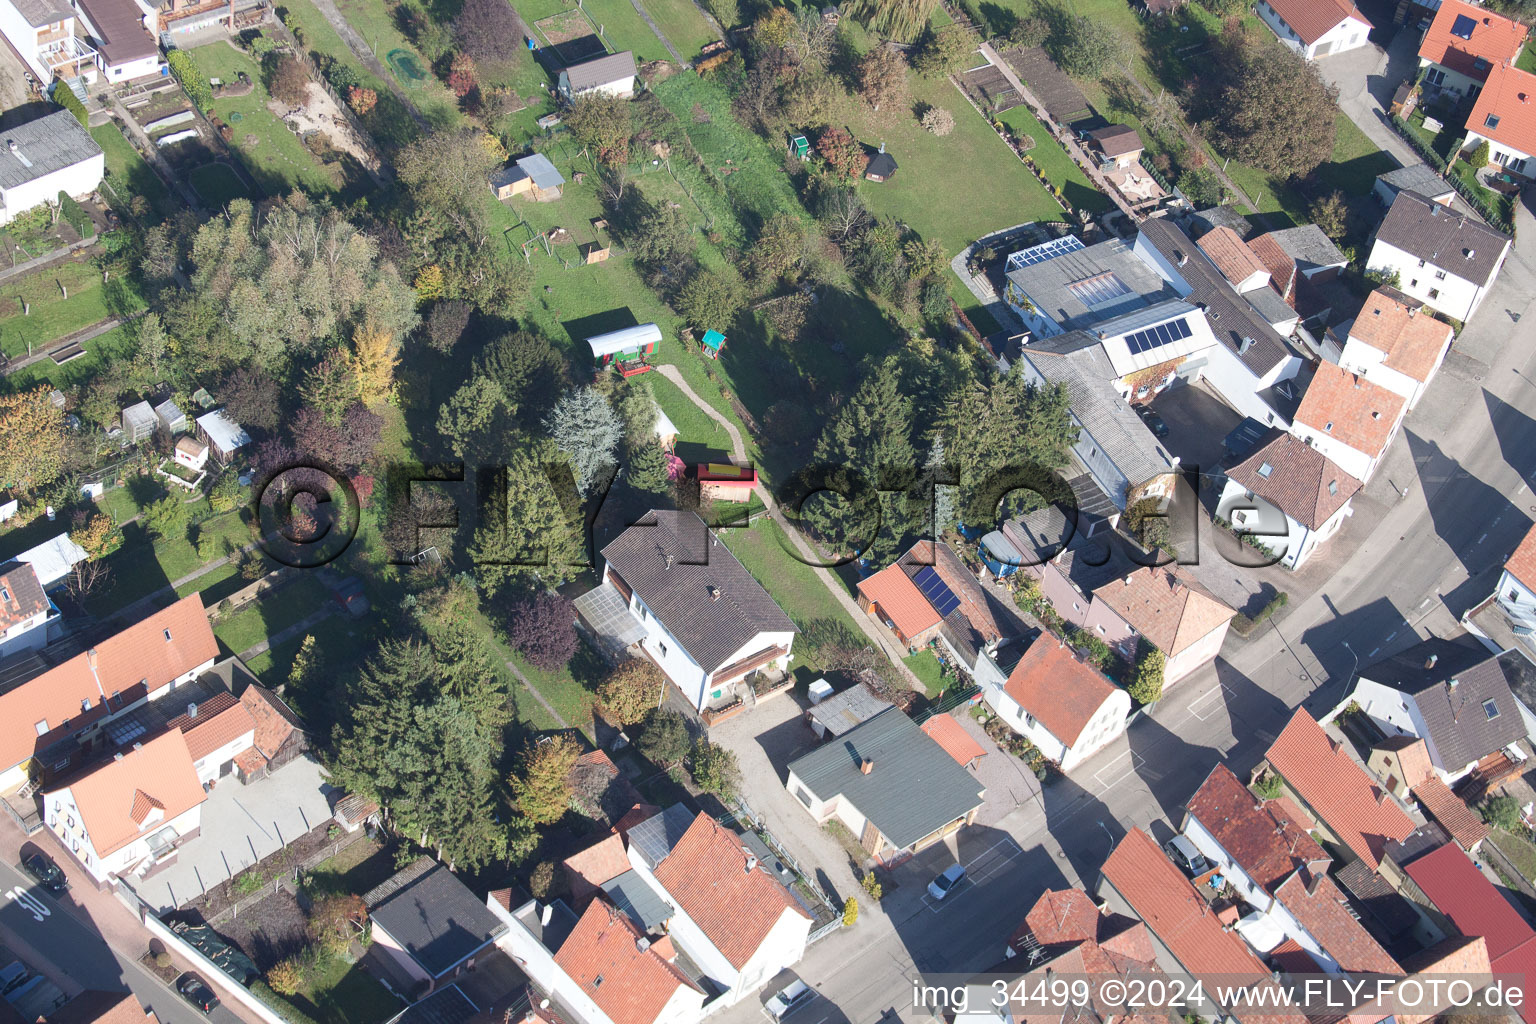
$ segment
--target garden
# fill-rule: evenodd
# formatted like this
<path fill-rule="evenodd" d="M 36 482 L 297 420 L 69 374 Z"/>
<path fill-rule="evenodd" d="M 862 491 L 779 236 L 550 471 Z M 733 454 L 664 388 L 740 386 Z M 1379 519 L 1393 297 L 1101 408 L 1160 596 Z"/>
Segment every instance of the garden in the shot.
<path fill-rule="evenodd" d="M 108 276 L 92 261 L 97 249 L 85 249 L 57 262 L 0 285 L 0 350 L 8 357 L 24 356 L 62 337 L 115 316 L 126 316 L 144 307 L 143 301 L 132 281 L 122 276 Z"/>

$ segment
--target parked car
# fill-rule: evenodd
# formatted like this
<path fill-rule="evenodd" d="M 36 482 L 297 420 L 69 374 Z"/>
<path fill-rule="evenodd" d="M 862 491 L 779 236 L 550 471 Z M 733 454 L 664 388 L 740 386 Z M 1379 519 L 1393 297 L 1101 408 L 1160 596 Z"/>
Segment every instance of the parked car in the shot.
<path fill-rule="evenodd" d="M 1205 875 L 1213 869 L 1212 865 L 1187 837 L 1179 834 L 1164 845 L 1165 852 L 1173 863 L 1179 867 L 1188 876 L 1193 878 Z"/>
<path fill-rule="evenodd" d="M 929 883 L 928 892 L 936 900 L 943 900 L 959 883 L 965 877 L 965 867 L 960 864 L 954 864 Z"/>
<path fill-rule="evenodd" d="M 815 999 L 817 993 L 801 980 L 797 979 L 773 995 L 763 1006 L 764 1013 L 772 1020 L 778 1022 Z"/>
<path fill-rule="evenodd" d="M 29 975 L 25 966 L 19 961 L 13 961 L 0 970 L 0 995 L 8 994 L 18 988 L 27 981 Z"/>
<path fill-rule="evenodd" d="M 59 894 L 68 889 L 69 883 L 64 873 L 52 859 L 42 852 L 37 852 L 23 858 L 21 866 L 41 887 L 52 893 Z"/>
<path fill-rule="evenodd" d="M 1160 415 L 1146 405 L 1136 405 L 1135 409 L 1142 420 L 1155 436 L 1159 438 L 1166 437 L 1169 433 L 1169 427 Z"/>
<path fill-rule="evenodd" d="M 220 1001 L 209 986 L 195 973 L 187 972 L 177 980 L 176 989 L 180 995 L 205 1015 L 211 1015 L 212 1011 L 220 1005 Z"/>

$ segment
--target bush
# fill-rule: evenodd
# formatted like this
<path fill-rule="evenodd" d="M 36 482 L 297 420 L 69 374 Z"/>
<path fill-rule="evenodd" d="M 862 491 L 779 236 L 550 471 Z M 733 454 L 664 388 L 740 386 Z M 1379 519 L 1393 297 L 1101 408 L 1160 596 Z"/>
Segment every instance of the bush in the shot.
<path fill-rule="evenodd" d="M 641 733 L 636 745 L 639 752 L 658 766 L 675 764 L 683 760 L 689 749 L 689 738 L 685 720 L 680 713 L 664 708 L 651 709 L 644 720 Z"/>
<path fill-rule="evenodd" d="M 1276 613 L 1288 603 L 1288 596 L 1286 592 L 1278 592 L 1253 618 L 1242 614 L 1235 615 L 1232 621 L 1232 629 L 1242 636 L 1248 636 L 1261 624 Z"/>
<path fill-rule="evenodd" d="M 1134 700 L 1143 705 L 1151 705 L 1161 698 L 1165 681 L 1166 658 L 1162 650 L 1142 641 L 1143 650 L 1137 665 L 1135 677 L 1127 688 L 1129 694 Z"/>
<path fill-rule="evenodd" d="M 568 663 L 576 651 L 578 640 L 574 627 L 576 613 L 569 599 L 553 591 L 543 591 L 519 602 L 512 608 L 507 632 L 508 640 L 534 667 L 548 671 L 555 670 Z"/>
<path fill-rule="evenodd" d="M 198 109 L 206 113 L 211 106 L 213 98 L 211 88 L 206 77 L 191 54 L 182 50 L 171 50 L 166 59 L 171 72 L 190 99 Z"/>
<path fill-rule="evenodd" d="M 555 868 L 552 861 L 544 861 L 537 864 L 530 875 L 529 886 L 530 894 L 535 898 L 542 901 L 549 895 L 553 887 L 555 876 Z"/>
<path fill-rule="evenodd" d="M 266 980 L 273 990 L 282 995 L 289 996 L 296 994 L 304 985 L 305 973 L 302 965 L 296 957 L 290 957 L 276 964 L 267 972 Z"/>
<path fill-rule="evenodd" d="M 689 767 L 695 782 L 701 790 L 729 799 L 739 790 L 742 779 L 737 758 L 731 750 L 702 739 L 694 746 Z"/>
<path fill-rule="evenodd" d="M 172 958 L 168 952 L 162 950 L 153 955 L 153 961 L 156 967 L 163 970 L 172 967 L 174 963 Z"/>
<path fill-rule="evenodd" d="M 849 896 L 845 902 L 842 918 L 844 926 L 851 926 L 857 921 L 859 909 L 857 901 L 855 897 Z"/>
<path fill-rule="evenodd" d="M 1475 170 L 1484 168 L 1490 163 L 1491 157 L 1490 145 L 1486 139 L 1481 139 L 1464 160 Z"/>
<path fill-rule="evenodd" d="M 1275 799 L 1282 795 L 1284 788 L 1283 782 L 1279 775 L 1271 771 L 1255 781 L 1252 788 L 1256 795 L 1265 800 Z"/>
<path fill-rule="evenodd" d="M 665 677 L 659 668 L 645 658 L 632 658 L 623 662 L 599 683 L 597 691 L 598 706 L 605 718 L 613 724 L 625 726 L 641 721 L 659 702 Z"/>
<path fill-rule="evenodd" d="M 1082 651 L 1086 660 L 1101 671 L 1108 662 L 1113 653 L 1105 641 L 1092 633 L 1082 629 L 1074 629 L 1067 639 L 1072 646 Z"/>
<path fill-rule="evenodd" d="M 52 94 L 53 98 L 58 104 L 72 113 L 83 127 L 87 127 L 88 115 L 82 103 L 66 83 L 61 80 L 55 83 Z"/>
<path fill-rule="evenodd" d="M 288 106 L 299 107 L 307 104 L 309 77 L 308 70 L 298 57 L 291 54 L 281 54 L 269 63 L 269 69 L 267 77 L 267 88 L 272 96 Z"/>
<path fill-rule="evenodd" d="M 1479 810 L 1485 822 L 1494 827 L 1518 834 L 1524 833 L 1519 801 L 1510 795 L 1498 795 L 1489 798 L 1480 806 Z"/>
<path fill-rule="evenodd" d="M 883 895 L 883 887 L 874 871 L 867 869 L 861 880 L 861 886 L 873 901 L 879 902 Z"/>
<path fill-rule="evenodd" d="M 933 134 L 941 137 L 949 135 L 955 128 L 955 119 L 952 113 L 945 108 L 935 107 L 930 107 L 922 114 L 921 123 L 924 128 Z"/>

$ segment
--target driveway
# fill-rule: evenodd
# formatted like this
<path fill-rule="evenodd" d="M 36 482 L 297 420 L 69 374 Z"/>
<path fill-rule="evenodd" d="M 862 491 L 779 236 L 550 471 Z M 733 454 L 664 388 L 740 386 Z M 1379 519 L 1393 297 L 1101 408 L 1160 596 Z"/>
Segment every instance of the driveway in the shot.
<path fill-rule="evenodd" d="M 1424 163 L 1391 127 L 1388 115 L 1392 95 L 1399 84 L 1417 70 L 1417 32 L 1400 30 L 1394 36 L 1385 50 L 1373 43 L 1361 48 L 1321 59 L 1315 63 L 1325 81 L 1338 88 L 1338 105 L 1378 147 L 1393 155 L 1405 167 Z"/>
<path fill-rule="evenodd" d="M 1161 442 L 1186 467 L 1195 467 L 1204 472 L 1213 472 L 1224 456 L 1223 440 L 1244 418 L 1201 383 L 1187 385 L 1182 382 L 1153 398 L 1150 405 L 1166 422 L 1170 432 Z"/>

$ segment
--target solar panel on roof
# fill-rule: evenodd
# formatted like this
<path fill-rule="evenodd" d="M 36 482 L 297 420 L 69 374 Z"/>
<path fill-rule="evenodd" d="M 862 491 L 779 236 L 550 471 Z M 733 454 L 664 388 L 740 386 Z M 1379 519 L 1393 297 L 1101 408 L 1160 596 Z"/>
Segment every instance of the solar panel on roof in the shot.
<path fill-rule="evenodd" d="M 1132 354 L 1139 354 L 1191 336 L 1192 332 L 1184 319 L 1180 319 L 1131 333 L 1125 337 L 1126 344 Z"/>
<path fill-rule="evenodd" d="M 1464 14 L 1458 14 L 1454 20 L 1451 30 L 1451 34 L 1465 40 L 1470 40 L 1476 27 L 1476 20 Z"/>
<path fill-rule="evenodd" d="M 931 566 L 924 566 L 913 577 L 913 581 L 942 619 L 958 608 L 960 602 Z"/>

